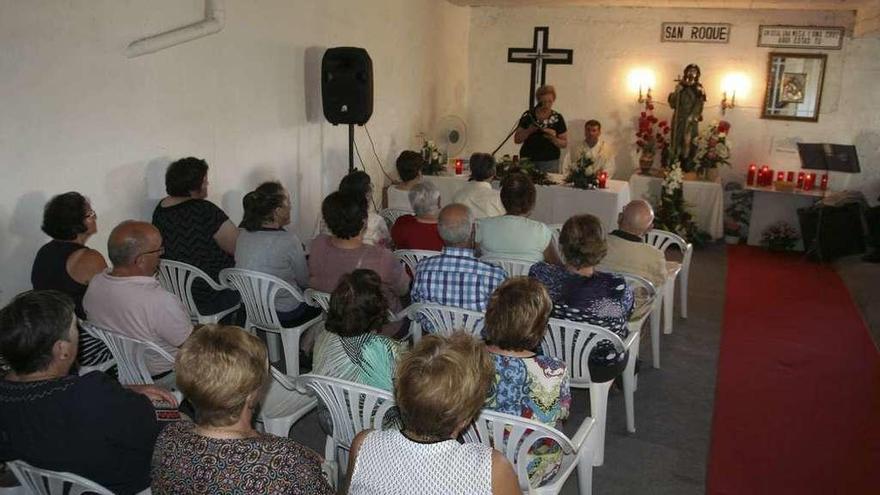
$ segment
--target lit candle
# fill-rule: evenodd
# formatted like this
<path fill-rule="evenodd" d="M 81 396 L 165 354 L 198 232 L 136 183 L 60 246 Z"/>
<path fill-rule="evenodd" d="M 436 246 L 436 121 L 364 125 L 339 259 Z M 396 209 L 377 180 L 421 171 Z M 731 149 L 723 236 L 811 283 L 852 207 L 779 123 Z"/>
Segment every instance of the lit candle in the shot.
<path fill-rule="evenodd" d="M 747 185 L 751 186 L 755 185 L 755 181 L 757 168 L 755 164 L 753 163 L 749 165 L 747 176 Z"/>
<path fill-rule="evenodd" d="M 829 179 L 828 174 L 823 174 L 821 178 L 820 186 L 823 191 L 827 189 Z"/>
<path fill-rule="evenodd" d="M 455 174 L 457 175 L 461 175 L 463 171 L 463 159 L 459 159 L 461 158 L 455 160 Z"/>
<path fill-rule="evenodd" d="M 797 188 L 799 189 L 803 188 L 805 180 L 805 173 L 803 172 L 799 172 L 797 178 Z"/>
<path fill-rule="evenodd" d="M 760 170 L 760 174 L 758 184 L 760 186 L 764 186 L 768 185 L 768 174 L 770 173 L 768 165 L 763 165 Z"/>
<path fill-rule="evenodd" d="M 598 174 L 598 187 L 601 189 L 605 189 L 608 175 L 607 172 L 603 171 Z"/>
<path fill-rule="evenodd" d="M 789 171 L 787 174 L 786 182 L 794 182 L 794 173 L 793 171 Z"/>
<path fill-rule="evenodd" d="M 782 171 L 778 171 L 776 177 L 776 181 L 782 182 L 783 180 L 784 182 L 785 172 Z"/>
<path fill-rule="evenodd" d="M 811 173 L 810 173 L 806 175 L 806 176 L 803 189 L 806 191 L 809 191 L 813 189 L 814 185 L 815 175 Z"/>

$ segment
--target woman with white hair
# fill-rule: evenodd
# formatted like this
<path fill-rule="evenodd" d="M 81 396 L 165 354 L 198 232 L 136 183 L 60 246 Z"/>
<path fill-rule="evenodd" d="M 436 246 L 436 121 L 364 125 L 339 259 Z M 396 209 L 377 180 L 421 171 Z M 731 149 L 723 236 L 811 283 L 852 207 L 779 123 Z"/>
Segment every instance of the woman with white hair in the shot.
<path fill-rule="evenodd" d="M 414 214 L 401 216 L 395 223 L 391 230 L 391 237 L 397 249 L 416 249 L 438 251 L 442 250 L 444 244 L 438 232 L 438 217 L 440 209 L 440 193 L 434 184 L 428 181 L 423 181 L 413 185 L 408 194 Z"/>

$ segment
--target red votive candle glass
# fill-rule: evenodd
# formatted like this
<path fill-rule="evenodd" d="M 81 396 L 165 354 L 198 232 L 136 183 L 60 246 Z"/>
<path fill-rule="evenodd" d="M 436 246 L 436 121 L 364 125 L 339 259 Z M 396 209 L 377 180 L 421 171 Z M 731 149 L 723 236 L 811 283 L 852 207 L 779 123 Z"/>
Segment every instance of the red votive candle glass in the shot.
<path fill-rule="evenodd" d="M 601 190 L 606 188 L 607 179 L 608 175 L 607 172 L 603 171 L 598 174 L 598 186 Z"/>
<path fill-rule="evenodd" d="M 459 159 L 461 158 L 455 160 L 455 174 L 460 176 L 463 172 L 463 159 Z"/>
<path fill-rule="evenodd" d="M 794 173 L 793 171 L 789 171 L 787 174 L 786 182 L 794 182 Z"/>
<path fill-rule="evenodd" d="M 810 173 L 808 174 L 807 174 L 805 179 L 803 188 L 805 191 L 809 191 L 813 190 L 815 178 L 815 174 Z"/>
<path fill-rule="evenodd" d="M 757 169 L 756 165 L 753 163 L 749 165 L 747 176 L 747 185 L 751 186 L 755 185 L 755 181 L 756 177 Z"/>
<path fill-rule="evenodd" d="M 784 181 L 785 176 L 785 172 L 781 171 L 778 171 L 776 175 L 776 180 L 780 182 Z"/>
<path fill-rule="evenodd" d="M 827 189 L 829 180 L 828 174 L 823 174 L 821 178 L 820 186 L 823 191 Z"/>
<path fill-rule="evenodd" d="M 803 172 L 799 172 L 797 178 L 797 188 L 799 189 L 803 188 L 805 180 L 805 173 Z"/>
<path fill-rule="evenodd" d="M 770 173 L 768 165 L 763 165 L 760 170 L 758 185 L 760 186 L 764 186 L 768 185 L 768 174 Z"/>

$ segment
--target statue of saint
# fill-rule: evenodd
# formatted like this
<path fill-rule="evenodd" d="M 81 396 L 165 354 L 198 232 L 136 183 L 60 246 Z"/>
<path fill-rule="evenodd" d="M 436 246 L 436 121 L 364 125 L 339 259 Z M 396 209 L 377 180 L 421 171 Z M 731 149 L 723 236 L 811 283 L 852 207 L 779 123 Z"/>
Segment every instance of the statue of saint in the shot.
<path fill-rule="evenodd" d="M 676 88 L 668 97 L 668 102 L 674 113 L 671 124 L 671 133 L 669 146 L 664 157 L 664 164 L 668 166 L 678 160 L 684 172 L 690 172 L 694 167 L 694 158 L 696 151 L 696 147 L 693 142 L 699 131 L 698 126 L 702 118 L 702 112 L 706 96 L 699 79 L 701 74 L 699 67 L 695 64 L 689 64 L 685 68 Z"/>

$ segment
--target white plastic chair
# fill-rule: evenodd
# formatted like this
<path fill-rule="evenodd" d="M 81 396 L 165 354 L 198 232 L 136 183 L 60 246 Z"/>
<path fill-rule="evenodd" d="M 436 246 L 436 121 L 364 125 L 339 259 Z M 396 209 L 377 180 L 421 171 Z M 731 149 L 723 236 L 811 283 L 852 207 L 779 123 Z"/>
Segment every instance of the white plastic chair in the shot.
<path fill-rule="evenodd" d="M 654 368 L 660 368 L 660 330 L 661 314 L 663 294 L 647 279 L 638 275 L 624 272 L 609 272 L 623 277 L 634 292 L 639 292 L 644 305 L 650 306 L 650 309 L 646 311 L 638 318 L 628 322 L 628 327 L 630 332 L 637 331 L 641 331 L 646 320 L 650 319 L 652 348 L 652 364 Z"/>
<path fill-rule="evenodd" d="M 664 303 L 664 309 L 666 313 L 664 327 L 664 333 L 672 333 L 672 315 L 675 280 L 679 279 L 680 308 L 681 318 L 687 318 L 687 302 L 689 271 L 693 253 L 693 245 L 677 234 L 657 229 L 653 229 L 645 234 L 646 242 L 660 250 L 665 254 L 668 248 L 676 245 L 683 255 L 680 270 L 670 267 L 665 294 L 668 298 Z"/>
<path fill-rule="evenodd" d="M 124 385 L 154 384 L 153 378 L 146 365 L 146 354 L 152 353 L 168 361 L 173 368 L 176 359 L 155 343 L 124 336 L 112 330 L 106 329 L 88 321 L 81 321 L 81 325 L 84 330 L 96 338 L 100 339 L 110 350 L 117 365 L 119 382 Z"/>
<path fill-rule="evenodd" d="M 591 491 L 595 438 L 597 432 L 595 420 L 587 416 L 571 440 L 562 432 L 537 421 L 494 411 L 484 409 L 476 420 L 462 435 L 466 443 L 480 443 L 494 448 L 502 453 L 513 466 L 523 493 L 538 494 L 559 494 L 564 484 L 576 467 L 578 472 L 578 490 L 581 495 L 589 495 Z M 536 487 L 528 478 L 529 450 L 547 440 L 558 445 L 563 454 L 559 468 L 553 477 Z"/>
<path fill-rule="evenodd" d="M 596 446 L 593 466 L 601 466 L 604 461 L 604 445 L 608 395 L 612 381 L 597 383 L 592 381 L 588 364 L 590 354 L 600 340 L 610 340 L 618 353 L 622 353 L 631 350 L 629 359 L 633 360 L 638 348 L 638 332 L 631 332 L 625 342 L 616 334 L 606 329 L 594 325 L 551 318 L 548 324 L 548 329 L 541 344 L 544 354 L 565 361 L 570 377 L 570 387 L 589 390 L 591 416 L 596 422 Z M 634 379 L 624 377 L 624 392 L 627 412 L 634 411 L 633 403 Z M 634 431 L 634 418 L 627 414 L 628 430 Z M 628 366 L 624 373 L 635 370 Z"/>
<path fill-rule="evenodd" d="M 264 431 L 270 434 L 282 437 L 287 437 L 293 424 L 316 407 L 318 402 L 317 398 L 305 394 L 297 385 L 293 378 L 287 376 L 272 366 L 271 371 L 271 381 L 267 392 L 260 406 L 259 419 L 263 424 Z"/>
<path fill-rule="evenodd" d="M 245 328 L 249 331 L 256 329 L 279 335 L 281 340 L 287 375 L 296 377 L 299 373 L 299 360 L 300 338 L 305 331 L 323 319 L 323 315 L 317 316 L 297 327 L 286 328 L 281 325 L 275 307 L 275 299 L 279 292 L 286 291 L 298 302 L 304 302 L 304 297 L 298 288 L 277 277 L 259 272 L 236 268 L 228 268 L 220 271 L 220 279 L 223 284 L 238 291 L 247 313 Z"/>
<path fill-rule="evenodd" d="M 411 215 L 414 213 L 408 210 L 396 208 L 386 208 L 379 211 L 379 215 L 384 219 L 389 229 L 393 226 L 397 219 L 404 215 Z"/>
<path fill-rule="evenodd" d="M 331 479 L 338 480 L 346 468 L 351 444 L 356 434 L 366 429 L 382 429 L 383 422 L 388 412 L 394 405 L 393 395 L 388 391 L 335 378 L 311 374 L 307 374 L 296 378 L 297 383 L 314 391 L 328 410 L 333 424 L 333 435 L 327 437 L 325 447 L 325 464 L 329 472 L 333 475 Z"/>
<path fill-rule="evenodd" d="M 180 299 L 194 323 L 203 324 L 217 323 L 225 316 L 239 309 L 239 304 L 215 314 L 204 315 L 199 312 L 192 295 L 192 285 L 195 280 L 202 279 L 213 291 L 221 291 L 226 288 L 218 284 L 202 270 L 194 266 L 177 261 L 161 259 L 157 275 L 160 285 Z"/>
<path fill-rule="evenodd" d="M 27 493 L 35 495 L 80 495 L 85 494 L 108 495 L 114 495 L 113 492 L 97 483 L 81 476 L 67 472 L 59 472 L 35 467 L 21 460 L 15 460 L 6 462 Z M 138 495 L 150 494 L 149 488 Z"/>
<path fill-rule="evenodd" d="M 411 319 L 411 333 L 414 343 L 420 342 L 423 331 L 448 336 L 457 331 L 463 331 L 481 340 L 485 316 L 485 312 L 469 310 L 451 306 L 446 306 L 433 303 L 414 303 L 399 313 Z M 423 329 L 423 324 L 429 328 Z"/>
<path fill-rule="evenodd" d="M 499 257 L 482 256 L 480 260 L 503 268 L 509 277 L 520 276 L 528 276 L 530 268 L 536 263 L 528 261 Z"/>
<path fill-rule="evenodd" d="M 441 252 L 428 250 L 395 250 L 394 254 L 409 270 L 412 275 L 415 275 L 418 262 L 426 258 L 442 254 Z"/>
<path fill-rule="evenodd" d="M 304 296 L 306 303 L 312 306 L 321 308 L 322 311 L 326 312 L 328 311 L 331 294 L 326 292 L 319 291 L 309 288 L 304 291 Z"/>

